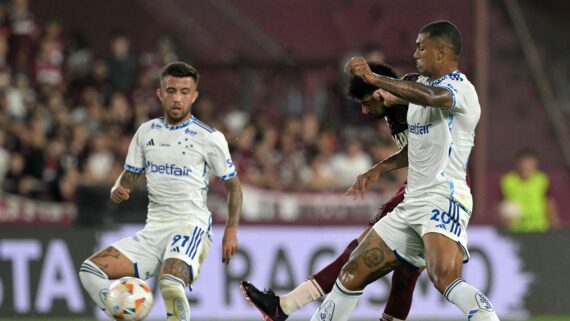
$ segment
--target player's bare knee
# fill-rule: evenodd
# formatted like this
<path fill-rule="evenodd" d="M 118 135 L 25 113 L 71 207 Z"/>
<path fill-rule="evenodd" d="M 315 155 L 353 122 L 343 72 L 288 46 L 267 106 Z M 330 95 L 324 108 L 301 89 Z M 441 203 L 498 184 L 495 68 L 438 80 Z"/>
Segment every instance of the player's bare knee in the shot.
<path fill-rule="evenodd" d="M 356 262 L 357 257 L 352 257 L 342 268 L 338 278 L 339 280 L 346 289 L 356 291 L 361 289 L 362 283 L 361 278 L 362 280 L 363 273 L 358 270 L 358 265 Z"/>
<path fill-rule="evenodd" d="M 436 263 L 428 267 L 428 274 L 431 281 L 438 290 L 442 293 L 444 293 L 445 289 L 455 280 L 460 277 L 460 273 L 458 271 L 448 264 Z"/>
<path fill-rule="evenodd" d="M 98 261 L 109 259 L 119 259 L 122 254 L 119 250 L 112 246 L 109 246 L 105 248 L 92 255 L 89 259 L 94 262 L 96 263 Z"/>
<path fill-rule="evenodd" d="M 117 249 L 111 246 L 110 246 L 102 250 L 101 250 L 93 255 L 86 261 L 90 261 L 106 274 L 112 279 L 116 279 L 120 278 L 124 276 L 135 276 L 135 272 L 133 262 Z"/>
<path fill-rule="evenodd" d="M 160 275 L 171 275 L 176 277 L 184 282 L 186 286 L 192 283 L 192 276 L 190 270 L 190 266 L 185 262 L 179 259 L 169 258 L 164 261 L 161 271 Z"/>

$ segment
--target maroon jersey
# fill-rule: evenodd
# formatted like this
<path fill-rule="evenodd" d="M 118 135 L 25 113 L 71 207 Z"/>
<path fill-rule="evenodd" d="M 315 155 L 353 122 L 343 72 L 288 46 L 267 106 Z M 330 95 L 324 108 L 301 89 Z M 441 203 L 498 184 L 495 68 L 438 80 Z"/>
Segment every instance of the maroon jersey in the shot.
<path fill-rule="evenodd" d="M 373 217 L 369 218 L 369 225 L 372 226 L 377 222 L 383 217 L 387 215 L 390 212 L 404 200 L 404 196 L 406 188 L 407 183 L 403 183 L 400 187 L 397 192 L 393 195 L 391 199 L 384 203 L 378 210 Z"/>
<path fill-rule="evenodd" d="M 388 124 L 392 136 L 395 142 L 399 149 L 403 148 L 407 145 L 408 141 L 408 136 L 407 114 L 408 106 L 404 107 L 397 107 L 389 108 L 386 113 L 385 119 Z"/>
<path fill-rule="evenodd" d="M 395 142 L 399 149 L 404 148 L 408 143 L 408 134 L 407 113 L 408 107 L 407 106 L 403 107 L 396 107 L 388 108 L 386 112 L 385 119 L 390 129 L 393 138 Z M 407 74 L 401 79 L 411 81 L 416 81 L 420 74 Z"/>
<path fill-rule="evenodd" d="M 408 143 L 408 135 L 407 114 L 408 106 L 402 107 L 389 108 L 386 113 L 385 118 L 386 122 L 387 122 L 394 140 L 399 149 L 404 148 Z M 369 221 L 369 225 L 372 226 L 383 217 L 390 212 L 399 204 L 403 201 L 407 183 L 403 183 L 400 187 L 398 191 L 386 202 L 381 206 L 373 217 Z M 408 74 L 401 78 L 404 80 L 416 81 L 420 74 Z"/>

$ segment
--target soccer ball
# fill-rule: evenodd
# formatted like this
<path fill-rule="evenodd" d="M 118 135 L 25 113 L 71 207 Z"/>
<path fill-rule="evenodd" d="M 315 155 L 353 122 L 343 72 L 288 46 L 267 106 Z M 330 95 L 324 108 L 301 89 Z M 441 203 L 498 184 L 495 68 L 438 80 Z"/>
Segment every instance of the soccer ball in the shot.
<path fill-rule="evenodd" d="M 113 282 L 109 287 L 105 302 L 108 314 L 116 320 L 138 321 L 146 317 L 153 304 L 153 297 L 151 289 L 143 280 L 133 277 L 124 277 Z"/>
<path fill-rule="evenodd" d="M 522 212 L 521 207 L 515 202 L 507 200 L 503 200 L 499 205 L 499 214 L 503 220 L 509 223 L 520 218 L 522 214 Z"/>

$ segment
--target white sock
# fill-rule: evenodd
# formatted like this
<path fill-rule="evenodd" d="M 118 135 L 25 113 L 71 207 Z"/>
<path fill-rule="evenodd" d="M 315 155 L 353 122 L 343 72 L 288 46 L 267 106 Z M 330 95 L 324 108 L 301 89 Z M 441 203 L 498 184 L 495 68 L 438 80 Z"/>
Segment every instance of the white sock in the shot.
<path fill-rule="evenodd" d="M 388 315 L 384 313 L 383 314 L 380 320 L 381 321 L 404 321 L 404 320 L 396 318 L 392 316 Z"/>
<path fill-rule="evenodd" d="M 363 292 L 361 291 L 350 291 L 345 288 L 337 278 L 337 280 L 334 287 L 319 308 L 312 317 L 310 321 L 347 321 L 349 318 Z"/>
<path fill-rule="evenodd" d="M 97 305 L 97 306 L 107 313 L 105 304 L 103 300 L 110 285 L 114 280 L 110 280 L 105 272 L 101 270 L 98 266 L 88 259 L 81 264 L 79 275 L 82 284 L 84 288 Z"/>
<path fill-rule="evenodd" d="M 467 315 L 469 321 L 500 321 L 491 303 L 485 295 L 477 289 L 472 286 L 461 279 L 457 279 L 450 284 L 444 292 L 446 299 L 453 303 Z"/>
<path fill-rule="evenodd" d="M 190 321 L 190 308 L 188 300 L 185 293 L 186 286 L 183 280 L 175 276 L 168 274 L 166 274 L 159 277 L 160 290 L 164 301 L 167 314 L 167 321 Z"/>
<path fill-rule="evenodd" d="M 318 299 L 324 295 L 323 291 L 314 279 L 310 278 L 298 286 L 293 290 L 285 295 L 280 296 L 280 305 L 283 311 L 287 315 L 291 315 L 291 314 L 305 306 L 305 305 Z"/>

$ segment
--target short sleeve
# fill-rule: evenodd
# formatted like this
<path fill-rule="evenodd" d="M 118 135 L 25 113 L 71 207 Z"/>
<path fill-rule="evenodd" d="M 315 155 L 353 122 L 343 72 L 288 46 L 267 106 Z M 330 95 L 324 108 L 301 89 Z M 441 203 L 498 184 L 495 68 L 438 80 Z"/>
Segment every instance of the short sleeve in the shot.
<path fill-rule="evenodd" d="M 144 172 L 145 164 L 144 150 L 143 149 L 144 145 L 141 143 L 143 134 L 142 136 L 143 127 L 141 126 L 136 132 L 131 141 L 129 147 L 128 152 L 125 163 L 124 168 L 127 171 L 139 174 Z"/>
<path fill-rule="evenodd" d="M 449 82 L 444 82 L 436 86 L 447 90 L 451 93 L 452 97 L 452 105 L 451 109 L 454 111 L 457 105 L 458 95 L 459 97 L 460 93 L 458 93 L 457 86 Z"/>
<path fill-rule="evenodd" d="M 474 102 L 478 102 L 478 98 L 475 89 L 467 79 L 461 74 L 453 74 L 435 86 L 448 90 L 451 93 L 453 102 L 451 110 L 456 113 L 462 114 L 467 111 L 465 109 L 470 107 Z"/>
<path fill-rule="evenodd" d="M 229 151 L 228 144 L 223 134 L 218 131 L 212 133 L 211 140 L 211 144 L 209 148 L 208 157 L 208 162 L 214 173 L 220 180 L 224 181 L 229 179 L 237 175 L 237 172 L 230 155 Z"/>

